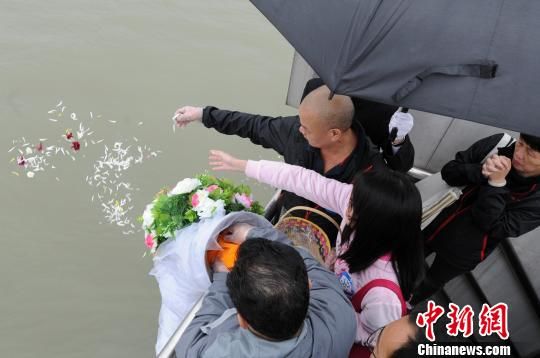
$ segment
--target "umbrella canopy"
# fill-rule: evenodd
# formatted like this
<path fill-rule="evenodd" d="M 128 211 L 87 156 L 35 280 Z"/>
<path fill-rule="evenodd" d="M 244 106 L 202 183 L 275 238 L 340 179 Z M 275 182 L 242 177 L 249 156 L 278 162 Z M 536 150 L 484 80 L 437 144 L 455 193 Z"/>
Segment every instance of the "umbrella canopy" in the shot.
<path fill-rule="evenodd" d="M 250 0 L 265 15 L 311 66 L 333 92 L 449 116 L 540 136 L 540 125 L 537 96 L 540 91 L 540 2 L 533 0 L 508 1 L 497 0 Z"/>

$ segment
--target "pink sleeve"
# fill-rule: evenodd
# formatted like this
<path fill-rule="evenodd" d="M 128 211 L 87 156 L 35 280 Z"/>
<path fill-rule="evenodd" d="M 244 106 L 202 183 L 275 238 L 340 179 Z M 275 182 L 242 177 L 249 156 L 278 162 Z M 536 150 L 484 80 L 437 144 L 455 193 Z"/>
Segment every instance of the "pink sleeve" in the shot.
<path fill-rule="evenodd" d="M 362 309 L 361 313 L 356 313 L 357 327 L 357 332 L 355 342 L 365 346 L 373 346 L 377 338 L 373 333 L 383 327 L 392 322 L 401 318 L 402 309 L 400 300 L 395 293 L 388 289 L 383 287 L 377 287 L 370 290 L 366 295 L 362 301 Z"/>
<path fill-rule="evenodd" d="M 321 206 L 337 213 L 344 217 L 348 206 L 352 189 L 352 185 L 339 182 L 339 181 L 327 178 L 313 171 L 298 166 L 272 161 L 253 161 L 249 160 L 245 170 L 246 175 L 259 181 L 284 190 L 292 192 Z"/>

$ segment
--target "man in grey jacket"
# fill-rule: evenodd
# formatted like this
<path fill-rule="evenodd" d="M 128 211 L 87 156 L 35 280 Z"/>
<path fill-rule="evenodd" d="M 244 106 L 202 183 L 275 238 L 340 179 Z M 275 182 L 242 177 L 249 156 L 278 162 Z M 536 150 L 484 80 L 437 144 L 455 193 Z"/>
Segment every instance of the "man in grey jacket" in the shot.
<path fill-rule="evenodd" d="M 293 248 L 285 235 L 272 228 L 256 228 L 246 224 L 237 224 L 230 228 L 226 239 L 240 244 L 236 263 L 231 272 L 218 260 L 214 265 L 213 282 L 201 308 L 183 335 L 176 348 L 176 357 L 347 357 L 354 341 L 356 329 L 355 313 L 334 274 L 323 267 L 304 248 Z"/>

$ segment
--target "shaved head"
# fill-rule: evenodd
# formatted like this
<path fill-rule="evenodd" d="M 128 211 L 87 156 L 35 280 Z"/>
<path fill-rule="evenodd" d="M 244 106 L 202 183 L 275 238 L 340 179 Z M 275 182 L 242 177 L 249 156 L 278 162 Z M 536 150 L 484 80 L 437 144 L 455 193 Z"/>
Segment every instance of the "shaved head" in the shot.
<path fill-rule="evenodd" d="M 348 96 L 336 95 L 329 99 L 331 92 L 327 86 L 321 86 L 310 93 L 306 96 L 300 105 L 299 110 L 301 117 L 302 114 L 311 116 L 319 121 L 321 126 L 325 126 L 325 129 L 340 129 L 341 131 L 345 131 L 351 127 L 354 115 L 354 108 L 352 100 Z"/>

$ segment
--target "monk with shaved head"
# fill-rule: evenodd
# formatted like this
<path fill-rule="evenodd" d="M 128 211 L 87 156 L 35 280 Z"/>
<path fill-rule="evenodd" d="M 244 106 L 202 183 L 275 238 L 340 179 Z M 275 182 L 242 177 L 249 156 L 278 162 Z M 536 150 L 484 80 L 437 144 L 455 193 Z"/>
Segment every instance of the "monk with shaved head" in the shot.
<path fill-rule="evenodd" d="M 369 171 L 378 168 L 386 167 L 383 157 L 366 136 L 361 126 L 354 122 L 355 109 L 350 96 L 332 95 L 328 87 L 322 86 L 310 92 L 301 102 L 298 116 L 282 117 L 272 117 L 219 109 L 210 105 L 204 108 L 188 106 L 178 108 L 174 117 L 177 126 L 184 126 L 195 121 L 201 122 L 208 128 L 213 128 L 220 133 L 248 138 L 255 144 L 273 149 L 284 157 L 286 163 L 301 166 L 315 171 L 327 177 L 350 184 L 356 173 Z M 282 192 L 272 209 L 267 212 L 267 218 L 276 220 L 284 210 L 297 206 L 309 206 L 325 212 L 339 223 L 342 218 L 336 213 L 330 212 L 305 199 L 288 192 Z M 338 230 L 327 220 L 314 213 L 297 211 L 294 214 L 309 220 L 321 227 L 327 234 L 333 247 Z"/>

